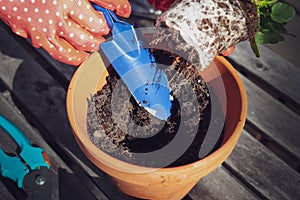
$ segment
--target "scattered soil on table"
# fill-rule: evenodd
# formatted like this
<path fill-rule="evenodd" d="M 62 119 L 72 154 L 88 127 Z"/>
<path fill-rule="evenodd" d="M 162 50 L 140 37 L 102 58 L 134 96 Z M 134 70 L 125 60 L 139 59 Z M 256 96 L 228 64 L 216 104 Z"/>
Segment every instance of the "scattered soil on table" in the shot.
<path fill-rule="evenodd" d="M 194 66 L 176 56 L 166 53 L 168 52 L 155 51 L 154 53 L 157 63 L 165 63 L 159 68 L 164 71 L 168 78 L 172 96 L 173 96 L 171 115 L 166 122 L 155 118 L 136 102 L 124 84 L 119 78 L 111 67 L 108 68 L 109 75 L 106 79 L 107 82 L 100 91 L 93 95 L 88 100 L 87 126 L 90 139 L 96 146 L 105 152 L 117 158 L 130 163 L 151 167 L 166 167 L 157 165 L 154 159 L 145 158 L 141 160 L 134 157 L 135 153 L 149 153 L 160 149 L 169 144 L 179 132 L 183 133 L 186 140 L 191 140 L 192 142 L 180 156 L 176 157 L 173 162 L 168 165 L 169 167 L 177 166 L 193 162 L 199 160 L 198 154 L 207 131 L 210 121 L 211 113 L 210 94 L 207 86 L 205 82 L 199 74 Z M 166 158 L 170 155 L 165 154 L 160 159 Z M 181 144 L 185 145 L 184 140 Z"/>

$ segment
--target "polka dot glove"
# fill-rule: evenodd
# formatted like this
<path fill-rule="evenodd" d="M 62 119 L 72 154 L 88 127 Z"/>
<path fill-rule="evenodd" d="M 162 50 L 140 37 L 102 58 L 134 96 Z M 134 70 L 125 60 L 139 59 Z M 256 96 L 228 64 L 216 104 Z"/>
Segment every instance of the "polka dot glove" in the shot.
<path fill-rule="evenodd" d="M 103 7 L 113 10 L 120 16 L 127 17 L 130 15 L 131 9 L 129 2 L 125 0 L 42 0 L 0 0 L 0 18 L 11 27 L 12 31 L 21 36 L 27 38 L 31 38 L 33 47 L 43 47 L 53 58 L 71 65 L 78 65 L 89 55 L 88 52 L 96 51 L 99 47 L 99 44 L 105 40 L 103 36 L 109 33 L 109 29 L 102 13 L 95 11 L 90 3 L 91 2 L 95 3 Z"/>

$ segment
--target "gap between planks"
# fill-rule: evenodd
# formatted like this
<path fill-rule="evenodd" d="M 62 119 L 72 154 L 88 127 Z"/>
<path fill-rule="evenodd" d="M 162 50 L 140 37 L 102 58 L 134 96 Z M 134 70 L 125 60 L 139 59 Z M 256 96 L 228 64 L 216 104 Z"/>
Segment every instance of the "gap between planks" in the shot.
<path fill-rule="evenodd" d="M 287 199 L 291 200 L 298 199 L 300 195 L 300 174 L 298 173 L 280 159 L 272 152 L 260 143 L 246 131 L 243 131 L 239 141 L 229 158 L 224 162 L 223 166 L 238 177 L 243 182 L 249 187 L 253 189 L 258 196 L 263 199 Z"/>
<path fill-rule="evenodd" d="M 245 129 L 271 150 L 279 157 L 287 163 L 293 168 L 299 172 L 300 156 L 300 140 L 298 132 L 300 128 L 300 116 L 296 114 L 288 109 L 283 105 L 248 79 L 242 75 L 240 75 L 245 87 L 247 95 L 248 101 L 248 108 L 247 119 Z"/>
<path fill-rule="evenodd" d="M 261 45 L 259 46 L 261 53 L 261 57 L 257 58 L 254 56 L 250 47 L 249 42 L 246 41 L 236 45 L 236 48 L 233 54 L 228 57 L 227 58 L 237 70 L 261 88 L 284 104 L 292 111 L 300 115 L 300 93 L 299 89 L 300 81 L 299 77 L 300 75 L 300 68 L 287 61 L 279 55 L 273 52 L 269 49 Z"/>

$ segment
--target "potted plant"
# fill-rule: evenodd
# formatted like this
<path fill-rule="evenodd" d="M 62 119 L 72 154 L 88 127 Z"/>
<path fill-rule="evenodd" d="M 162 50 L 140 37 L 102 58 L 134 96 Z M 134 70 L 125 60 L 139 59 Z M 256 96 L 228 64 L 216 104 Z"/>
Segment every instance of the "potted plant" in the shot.
<path fill-rule="evenodd" d="M 218 78 L 223 80 L 226 92 L 226 102 L 231 102 L 222 106 L 227 106 L 226 121 L 223 141 L 220 147 L 204 159 L 183 166 L 167 168 L 151 168 L 130 164 L 112 157 L 97 147 L 91 141 L 87 131 L 87 99 L 92 94 L 96 93 L 106 82 L 105 78 L 108 74 L 99 53 L 95 53 L 87 59 L 77 71 L 72 79 L 68 92 L 67 100 L 68 116 L 77 141 L 84 152 L 95 165 L 111 176 L 116 185 L 125 193 L 133 196 L 148 199 L 180 199 L 198 182 L 200 178 L 208 174 L 220 165 L 230 154 L 238 140 L 245 122 L 247 107 L 246 94 L 242 82 L 232 66 L 223 57 L 217 57 L 215 61 L 217 68 L 209 68 L 201 73 L 207 79 L 210 79 L 209 83 L 215 90 L 218 94 Z"/>
<path fill-rule="evenodd" d="M 210 45 L 209 50 L 206 55 L 207 60 L 196 59 L 198 62 L 198 67 L 203 70 L 198 72 L 209 87 L 213 90 L 220 105 L 219 113 L 225 117 L 222 140 L 215 150 L 205 157 L 183 165 L 155 167 L 139 165 L 135 163 L 131 163 L 117 158 L 97 147 L 91 140 L 88 130 L 88 123 L 87 119 L 88 111 L 88 101 L 91 97 L 91 94 L 95 94 L 103 89 L 107 82 L 106 78 L 110 76 L 101 56 L 98 52 L 91 55 L 78 69 L 71 80 L 67 96 L 67 107 L 68 117 L 76 139 L 80 147 L 90 160 L 98 167 L 109 175 L 119 188 L 123 192 L 129 195 L 145 199 L 180 199 L 184 197 L 202 177 L 208 174 L 220 165 L 231 153 L 239 138 L 246 119 L 247 107 L 246 93 L 241 80 L 235 70 L 225 58 L 215 55 L 228 47 L 248 38 L 252 39 L 256 32 L 257 18 L 251 18 L 256 16 L 256 9 L 254 15 L 247 15 L 246 18 L 243 11 L 238 17 L 237 13 L 233 16 L 243 22 L 243 30 L 236 31 L 233 25 L 228 32 L 234 32 L 234 36 L 229 34 L 230 42 L 226 40 L 226 33 L 218 35 L 225 41 L 223 45 Z M 220 5 L 217 1 L 207 0 L 207 2 L 212 1 L 222 9 L 228 5 Z M 227 27 L 231 20 L 225 22 L 218 28 Z M 179 49 L 183 45 L 179 42 L 174 45 L 175 49 Z M 183 49 L 186 53 L 187 49 L 194 52 L 193 46 Z M 255 22 L 254 26 L 248 24 L 250 18 Z M 253 11 L 253 7 L 246 7 L 244 9 Z M 204 36 L 204 38 L 210 39 L 212 36 Z M 230 6 L 238 6 L 240 10 L 239 4 L 234 4 Z M 191 52 L 184 56 L 188 58 Z M 208 60 L 210 64 L 206 67 Z M 173 14 L 171 9 L 169 14 Z M 205 25 L 202 29 L 206 30 Z M 170 39 L 178 38 L 178 36 Z"/>

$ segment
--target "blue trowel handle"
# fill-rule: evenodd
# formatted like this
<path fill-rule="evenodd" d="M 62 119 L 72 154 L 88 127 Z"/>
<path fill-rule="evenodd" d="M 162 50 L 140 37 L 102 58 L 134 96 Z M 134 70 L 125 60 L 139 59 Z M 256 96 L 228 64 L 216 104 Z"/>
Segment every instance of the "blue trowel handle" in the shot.
<path fill-rule="evenodd" d="M 107 9 L 97 5 L 98 4 L 92 4 L 95 10 L 100 11 L 104 16 L 109 28 L 112 29 L 113 23 L 114 25 L 114 20 L 116 21 L 120 21 L 119 20 L 114 13 L 114 12 L 111 11 Z"/>
<path fill-rule="evenodd" d="M 104 54 L 110 58 L 107 58 L 111 61 L 115 60 L 119 57 L 124 55 L 125 54 L 131 54 L 130 56 L 134 58 L 139 57 L 141 56 L 140 49 L 141 49 L 141 45 L 140 41 L 137 37 L 136 31 L 135 31 L 133 26 L 130 24 L 124 21 L 119 20 L 118 18 L 113 11 L 107 9 L 102 7 L 95 4 L 92 5 L 95 9 L 95 10 L 102 12 L 110 29 L 112 33 L 113 38 L 114 38 L 112 42 L 108 42 L 102 43 L 100 47 L 104 52 L 105 50 L 105 45 L 109 47 L 109 50 Z M 115 51 L 113 52 L 111 47 L 115 47 Z M 149 61 L 146 62 L 149 63 Z"/>

